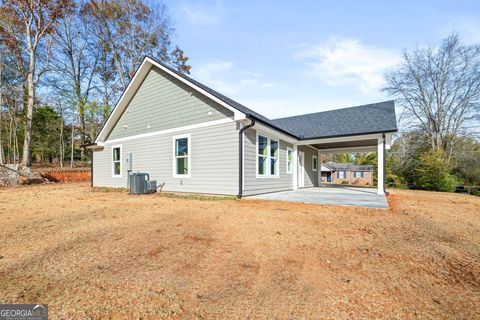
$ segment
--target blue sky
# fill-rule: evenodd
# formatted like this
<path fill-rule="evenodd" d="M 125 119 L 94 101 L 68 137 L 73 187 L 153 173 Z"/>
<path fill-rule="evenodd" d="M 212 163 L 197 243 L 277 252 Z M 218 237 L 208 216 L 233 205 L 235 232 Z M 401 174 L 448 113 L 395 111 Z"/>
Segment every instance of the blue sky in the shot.
<path fill-rule="evenodd" d="M 192 77 L 254 110 L 272 118 L 322 111 L 391 99 L 379 90 L 383 84 L 383 73 L 398 62 L 403 49 L 428 44 L 435 45 L 444 37 L 454 31 L 460 34 L 465 43 L 480 43 L 480 1 L 182 1 L 166 0 L 166 4 L 174 21 L 176 30 L 175 41 L 189 56 L 192 69 Z"/>

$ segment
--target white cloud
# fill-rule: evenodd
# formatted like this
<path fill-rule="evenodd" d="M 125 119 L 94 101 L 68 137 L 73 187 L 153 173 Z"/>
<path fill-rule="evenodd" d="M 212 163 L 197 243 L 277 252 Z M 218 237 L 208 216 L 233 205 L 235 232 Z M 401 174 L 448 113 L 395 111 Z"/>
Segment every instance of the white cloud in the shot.
<path fill-rule="evenodd" d="M 199 26 L 219 26 L 221 23 L 221 18 L 218 12 L 208 12 L 204 10 L 197 9 L 184 5 L 183 4 L 180 8 L 183 17 L 185 17 L 188 22 L 194 25 Z"/>
<path fill-rule="evenodd" d="M 227 94 L 230 94 L 238 92 L 236 86 L 224 80 L 225 75 L 230 72 L 234 64 L 232 62 L 219 60 L 195 67 L 192 71 L 192 75 L 197 78 L 201 82 L 207 84 L 217 91 Z"/>
<path fill-rule="evenodd" d="M 255 88 L 270 88 L 276 85 L 272 82 L 265 81 L 263 75 L 259 73 L 246 71 L 236 70 L 233 62 L 218 60 L 217 61 L 209 62 L 205 64 L 194 67 L 192 71 L 192 76 L 198 80 L 210 86 L 215 90 L 225 94 L 232 94 L 236 95 L 244 93 Z"/>
<path fill-rule="evenodd" d="M 480 24 L 479 20 L 468 17 L 455 18 L 451 23 L 449 23 L 442 29 L 440 33 L 443 38 L 448 36 L 454 32 L 458 32 L 463 42 L 467 44 L 480 44 Z"/>
<path fill-rule="evenodd" d="M 384 72 L 399 61 L 399 54 L 395 51 L 364 45 L 358 40 L 346 38 L 330 38 L 327 42 L 315 45 L 302 45 L 302 49 L 295 54 L 295 59 L 307 62 L 311 69 L 309 73 L 319 79 L 325 84 L 332 86 L 353 86 L 361 90 L 362 93 L 369 94 L 378 91 L 384 83 Z"/>

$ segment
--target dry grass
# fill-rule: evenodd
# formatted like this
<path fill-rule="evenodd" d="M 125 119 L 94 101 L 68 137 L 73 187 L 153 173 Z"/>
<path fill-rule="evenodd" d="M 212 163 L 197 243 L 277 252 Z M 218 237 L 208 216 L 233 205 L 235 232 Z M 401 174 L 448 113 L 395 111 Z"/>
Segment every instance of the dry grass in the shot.
<path fill-rule="evenodd" d="M 0 224 L 1 228 L 0 265 L 0 303 L 48 303 L 52 319 L 162 319 L 245 319 L 345 319 L 358 318 L 407 319 L 480 319 L 480 198 L 462 195 L 394 190 L 390 197 L 391 210 L 252 201 L 185 199 L 158 195 L 131 196 L 121 192 L 100 192 L 91 190 L 86 183 L 21 187 L 16 189 L 0 189 Z"/>

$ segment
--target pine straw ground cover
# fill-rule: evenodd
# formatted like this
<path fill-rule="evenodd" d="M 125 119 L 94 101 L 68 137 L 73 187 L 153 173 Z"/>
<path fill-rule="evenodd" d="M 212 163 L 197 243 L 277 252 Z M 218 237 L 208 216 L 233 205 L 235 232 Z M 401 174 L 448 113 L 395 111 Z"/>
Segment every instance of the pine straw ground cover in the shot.
<path fill-rule="evenodd" d="M 387 210 L 248 200 L 222 200 L 168 197 L 160 195 L 131 196 L 123 192 L 107 192 L 90 189 L 86 183 L 29 186 L 12 189 L 0 189 L 0 303 L 49 303 L 50 319 L 354 319 L 365 318 L 400 319 L 480 319 L 480 197 L 451 194 L 405 191 L 393 191 L 389 198 L 391 208 Z"/>

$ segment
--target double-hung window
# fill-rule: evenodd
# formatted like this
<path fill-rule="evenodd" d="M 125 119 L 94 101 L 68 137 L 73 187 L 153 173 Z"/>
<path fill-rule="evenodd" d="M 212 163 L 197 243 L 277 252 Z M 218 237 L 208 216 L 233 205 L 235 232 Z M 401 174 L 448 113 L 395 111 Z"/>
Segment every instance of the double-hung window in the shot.
<path fill-rule="evenodd" d="M 292 148 L 288 147 L 287 146 L 286 163 L 286 173 L 288 174 L 292 174 L 293 170 L 293 152 Z"/>
<path fill-rule="evenodd" d="M 354 177 L 357 178 L 362 178 L 363 176 L 363 171 L 355 171 L 354 173 Z"/>
<path fill-rule="evenodd" d="M 257 135 L 257 176 L 262 177 L 278 177 L 279 171 L 279 141 L 262 135 Z"/>
<path fill-rule="evenodd" d="M 346 177 L 346 171 L 338 171 L 337 175 L 338 174 L 337 178 L 338 177 L 340 179 L 345 179 Z"/>
<path fill-rule="evenodd" d="M 189 178 L 191 175 L 191 139 L 190 135 L 174 136 L 173 139 L 173 171 L 173 176 L 179 178 Z"/>
<path fill-rule="evenodd" d="M 112 146 L 112 177 L 121 177 L 122 175 L 122 146 L 120 145 L 115 145 L 117 146 Z"/>
<path fill-rule="evenodd" d="M 316 156 L 312 156 L 312 169 L 313 171 L 317 171 L 318 169 L 318 157 Z"/>

